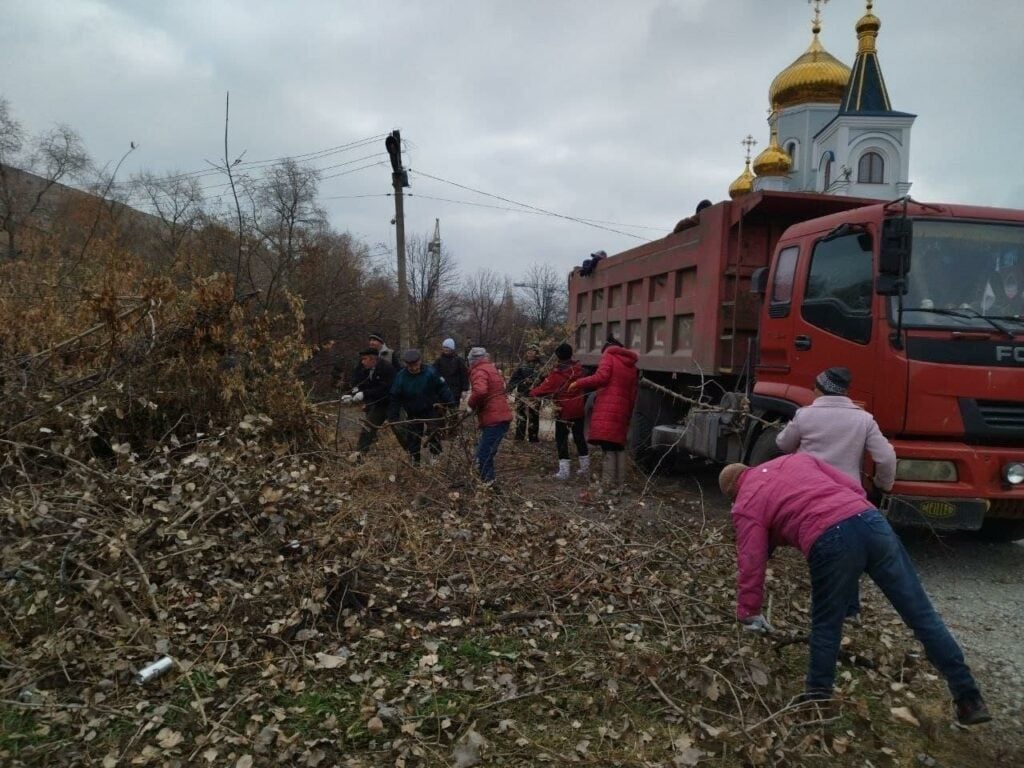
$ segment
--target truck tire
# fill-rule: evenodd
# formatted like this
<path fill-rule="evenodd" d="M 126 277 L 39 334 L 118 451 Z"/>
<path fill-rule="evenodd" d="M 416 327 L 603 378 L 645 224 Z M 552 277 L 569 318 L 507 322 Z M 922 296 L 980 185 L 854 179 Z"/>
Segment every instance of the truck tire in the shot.
<path fill-rule="evenodd" d="M 638 465 L 647 472 L 653 470 L 662 456 L 661 452 L 652 447 L 652 434 L 655 426 L 673 422 L 672 404 L 665 396 L 649 388 L 641 386 L 639 390 L 631 420 L 628 438 L 628 447 Z"/>
<path fill-rule="evenodd" d="M 978 537 L 987 541 L 1005 543 L 1013 542 L 1024 538 L 1024 520 L 1010 519 L 985 519 L 982 527 L 977 533 Z"/>
<path fill-rule="evenodd" d="M 782 428 L 781 426 L 769 426 L 764 428 L 755 441 L 750 451 L 747 463 L 751 466 L 756 466 L 783 455 L 783 453 L 777 446 L 775 441 Z"/>

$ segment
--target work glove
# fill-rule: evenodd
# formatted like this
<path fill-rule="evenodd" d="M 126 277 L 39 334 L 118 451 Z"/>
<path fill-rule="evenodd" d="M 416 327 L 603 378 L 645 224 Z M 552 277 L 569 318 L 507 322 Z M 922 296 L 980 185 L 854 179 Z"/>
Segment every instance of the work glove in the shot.
<path fill-rule="evenodd" d="M 774 628 L 766 619 L 763 615 L 760 614 L 740 620 L 744 630 L 761 634 L 769 634 L 775 632 Z"/>
<path fill-rule="evenodd" d="M 352 396 L 352 403 L 359 403 L 363 402 L 364 398 L 364 394 L 362 391 L 358 391 L 357 393 Z"/>
<path fill-rule="evenodd" d="M 358 387 L 353 387 L 351 391 L 351 393 L 353 396 L 361 391 L 359 389 Z"/>
<path fill-rule="evenodd" d="M 352 403 L 353 399 L 353 395 L 346 395 L 341 397 L 341 403 L 344 405 L 348 405 Z"/>

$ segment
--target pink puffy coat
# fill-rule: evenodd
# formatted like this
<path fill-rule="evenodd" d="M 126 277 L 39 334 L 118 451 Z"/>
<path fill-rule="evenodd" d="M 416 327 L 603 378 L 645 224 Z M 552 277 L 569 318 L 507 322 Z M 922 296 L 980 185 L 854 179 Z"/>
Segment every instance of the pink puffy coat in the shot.
<path fill-rule="evenodd" d="M 777 546 L 798 547 L 806 557 L 821 534 L 834 525 L 871 508 L 862 487 L 844 473 L 805 452 L 777 458 L 743 471 L 737 481 L 737 494 L 732 507 L 732 519 L 736 534 L 737 560 L 737 617 L 743 619 L 759 614 L 762 607 L 765 572 L 771 549 Z"/>
<path fill-rule="evenodd" d="M 583 390 L 592 389 L 599 390 L 595 400 L 587 440 L 592 443 L 604 442 L 625 445 L 628 437 L 629 425 L 638 390 L 637 353 L 624 347 L 610 346 L 602 354 L 598 369 L 594 375 L 577 380 L 576 387 Z"/>
<path fill-rule="evenodd" d="M 507 398 L 504 380 L 497 368 L 486 359 L 471 364 L 469 374 L 471 387 L 468 405 L 476 411 L 479 429 L 505 422 L 511 422 L 513 417 Z"/>

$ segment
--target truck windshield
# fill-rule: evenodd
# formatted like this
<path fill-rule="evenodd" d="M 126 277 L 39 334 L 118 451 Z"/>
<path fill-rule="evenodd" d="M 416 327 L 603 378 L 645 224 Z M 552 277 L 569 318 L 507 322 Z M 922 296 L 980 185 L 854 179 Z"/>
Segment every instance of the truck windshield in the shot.
<path fill-rule="evenodd" d="M 1011 326 L 1016 333 L 1024 327 L 1024 226 L 998 223 L 922 220 L 914 220 L 911 269 L 907 277 L 908 291 L 903 300 L 903 324 L 910 327 L 921 326 L 960 329 L 1002 329 Z M 890 311 L 895 317 L 897 302 L 893 298 Z"/>

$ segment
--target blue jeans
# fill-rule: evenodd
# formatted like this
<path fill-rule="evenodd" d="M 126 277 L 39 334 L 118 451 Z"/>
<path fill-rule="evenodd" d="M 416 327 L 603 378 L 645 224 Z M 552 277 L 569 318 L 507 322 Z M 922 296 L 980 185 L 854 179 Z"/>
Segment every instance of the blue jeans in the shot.
<path fill-rule="evenodd" d="M 954 699 L 977 692 L 977 685 L 965 661 L 961 649 L 933 607 L 919 580 L 908 554 L 886 519 L 876 509 L 871 508 L 826 530 L 813 545 L 808 556 L 812 590 L 810 653 L 806 685 L 809 693 L 832 693 L 844 618 L 858 594 L 860 576 L 866 572 L 879 587 L 923 646 L 928 659 L 946 679 Z"/>
<path fill-rule="evenodd" d="M 481 430 L 476 452 L 476 460 L 482 480 L 486 482 L 494 481 L 495 476 L 494 458 L 499 448 L 501 442 L 509 428 L 509 422 L 503 422 L 495 425 L 484 427 Z"/>

